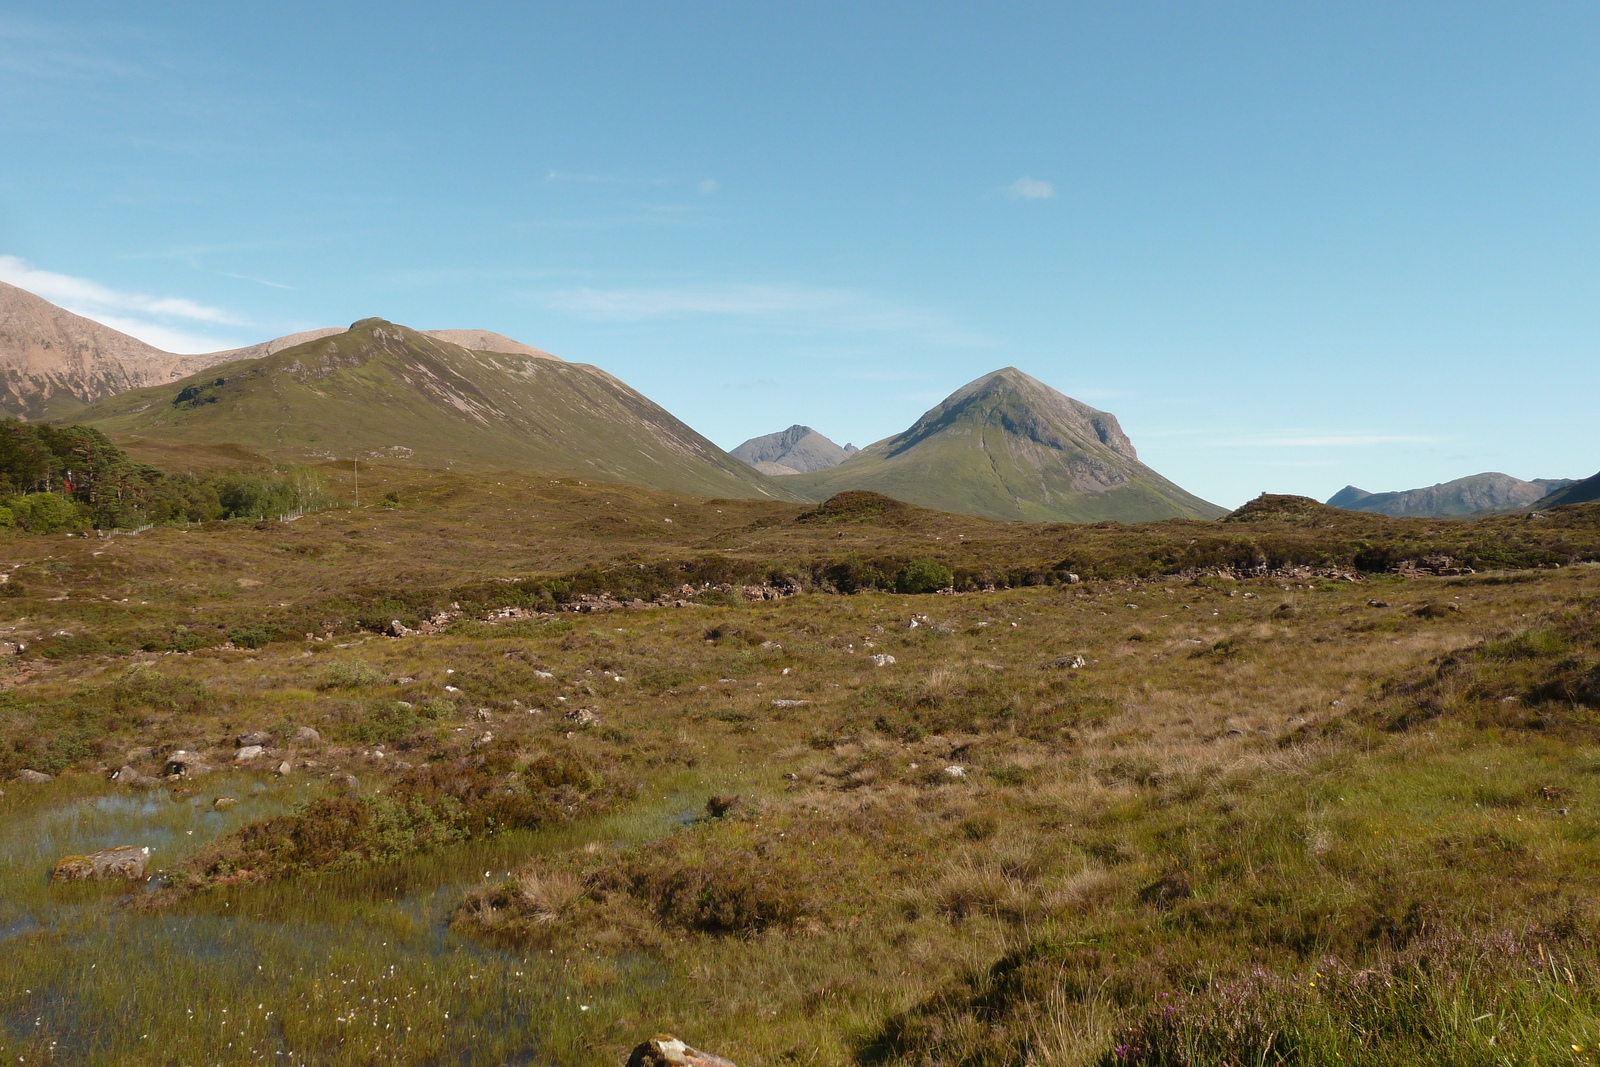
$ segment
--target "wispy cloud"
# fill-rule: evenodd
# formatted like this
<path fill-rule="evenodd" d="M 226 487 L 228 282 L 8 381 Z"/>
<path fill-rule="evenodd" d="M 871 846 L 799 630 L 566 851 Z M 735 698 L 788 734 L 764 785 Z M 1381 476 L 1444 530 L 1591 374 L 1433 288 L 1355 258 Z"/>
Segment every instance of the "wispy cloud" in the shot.
<path fill-rule="evenodd" d="M 1009 198 L 1015 200 L 1038 200 L 1055 198 L 1056 192 L 1052 184 L 1047 181 L 1025 176 L 1004 187 L 1002 191 Z"/>
<path fill-rule="evenodd" d="M 596 321 L 641 321 L 654 319 L 708 316 L 765 321 L 780 326 L 910 333 L 935 343 L 964 346 L 988 345 L 991 339 L 963 330 L 941 311 L 893 303 L 855 290 L 782 285 L 730 284 L 709 286 L 625 289 L 576 288 L 535 293 L 533 298 L 547 308 Z"/>
<path fill-rule="evenodd" d="M 721 183 L 714 179 L 708 178 L 698 183 L 697 190 L 703 194 L 713 194 L 721 190 Z"/>
<path fill-rule="evenodd" d="M 224 310 L 179 297 L 149 295 L 115 289 L 87 279 L 40 269 L 17 257 L 0 254 L 0 280 L 26 290 L 77 314 L 82 315 L 169 351 L 182 352 L 205 352 L 231 347 L 227 340 L 192 331 L 195 325 L 220 326 L 247 326 L 248 322 Z"/>

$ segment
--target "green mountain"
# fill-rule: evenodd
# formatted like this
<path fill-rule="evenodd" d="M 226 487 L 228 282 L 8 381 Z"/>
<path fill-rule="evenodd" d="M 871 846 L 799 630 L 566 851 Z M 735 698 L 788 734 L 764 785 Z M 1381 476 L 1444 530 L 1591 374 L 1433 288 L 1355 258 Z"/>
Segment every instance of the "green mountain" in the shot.
<path fill-rule="evenodd" d="M 1588 478 L 1567 485 L 1538 500 L 1534 506 L 1540 509 L 1562 505 L 1584 503 L 1600 500 L 1600 472 Z"/>
<path fill-rule="evenodd" d="M 815 472 L 774 477 L 772 481 L 818 502 L 840 491 L 864 489 L 929 508 L 1006 520 L 1049 521 L 1143 521 L 1178 517 L 1217 518 L 1226 511 L 1189 493 L 1143 464 L 1114 416 L 1079 403 L 1014 368 L 1005 368 L 971 382 L 925 414 L 905 432 L 868 446 L 837 466 Z"/>
<path fill-rule="evenodd" d="M 619 481 L 713 497 L 800 498 L 733 458 L 644 396 L 597 367 L 561 361 L 537 350 L 477 351 L 379 319 L 365 319 L 345 331 L 256 358 L 217 365 L 177 382 L 120 393 L 73 414 L 72 422 L 93 425 L 134 450 L 182 445 L 233 446 L 280 459 L 309 460 L 359 457 L 435 468 L 534 470 Z"/>
<path fill-rule="evenodd" d="M 1369 512 L 1399 517 L 1461 517 L 1482 512 L 1508 511 L 1526 506 L 1573 482 L 1565 479 L 1539 479 L 1525 481 L 1497 472 L 1487 472 L 1428 487 L 1394 492 L 1370 493 L 1353 486 L 1347 486 L 1328 500 L 1328 505 L 1343 509 Z"/>

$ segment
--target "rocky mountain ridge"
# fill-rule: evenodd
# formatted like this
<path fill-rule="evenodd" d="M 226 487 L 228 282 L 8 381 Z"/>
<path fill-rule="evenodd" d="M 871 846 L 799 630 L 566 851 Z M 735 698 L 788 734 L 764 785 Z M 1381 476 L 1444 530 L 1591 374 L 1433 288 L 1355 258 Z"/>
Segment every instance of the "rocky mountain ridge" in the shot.
<path fill-rule="evenodd" d="M 1427 487 L 1384 493 L 1370 493 L 1353 486 L 1347 486 L 1328 500 L 1328 505 L 1338 508 L 1389 515 L 1395 517 L 1458 517 L 1484 512 L 1508 511 L 1531 505 L 1553 492 L 1572 484 L 1571 479 L 1538 479 L 1526 481 L 1498 472 L 1486 472 Z"/>
<path fill-rule="evenodd" d="M 730 455 L 769 475 L 809 473 L 837 466 L 859 451 L 852 443 L 841 447 L 825 436 L 808 426 L 796 424 L 783 431 L 750 439 L 730 451 Z"/>

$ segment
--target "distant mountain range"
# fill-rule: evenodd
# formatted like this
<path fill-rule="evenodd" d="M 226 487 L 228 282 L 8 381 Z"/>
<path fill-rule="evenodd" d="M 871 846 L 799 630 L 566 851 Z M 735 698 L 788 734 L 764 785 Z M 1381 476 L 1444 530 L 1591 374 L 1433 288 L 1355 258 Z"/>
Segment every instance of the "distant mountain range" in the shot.
<path fill-rule="evenodd" d="M 1569 484 L 1537 502 L 1538 507 L 1552 507 L 1570 504 L 1585 503 L 1600 500 L 1600 472 L 1588 478 Z"/>
<path fill-rule="evenodd" d="M 1010 520 L 1045 521 L 1140 521 L 1171 517 L 1216 518 L 1226 510 L 1192 495 L 1143 464 L 1115 417 L 1064 395 L 1015 368 L 1004 368 L 971 382 L 931 409 L 906 431 L 866 447 L 843 462 L 819 471 L 773 477 L 774 482 L 817 502 L 843 490 L 866 489 L 925 507 Z"/>
<path fill-rule="evenodd" d="M 444 468 L 538 470 L 632 483 L 708 496 L 801 499 L 733 458 L 651 401 L 597 367 L 563 361 L 501 336 L 468 330 L 430 335 L 379 319 L 366 319 L 344 330 L 257 358 L 223 363 L 175 382 L 123 392 L 76 412 L 70 421 L 97 426 L 137 454 L 140 443 L 238 446 L 274 459 L 310 460 L 360 457 Z M 452 336 L 494 348 L 469 349 L 444 339 Z"/>
<path fill-rule="evenodd" d="M 853 444 L 839 445 L 808 426 L 794 425 L 783 431 L 747 440 L 729 453 L 734 457 L 767 475 L 781 475 L 813 472 L 837 466 L 859 451 Z"/>
<path fill-rule="evenodd" d="M 1458 517 L 1484 512 L 1508 511 L 1528 506 L 1573 483 L 1572 479 L 1539 479 L 1525 481 L 1497 472 L 1487 472 L 1427 487 L 1395 492 L 1371 493 L 1353 486 L 1347 486 L 1326 502 L 1331 506 L 1343 509 L 1370 512 L 1399 517 Z"/>

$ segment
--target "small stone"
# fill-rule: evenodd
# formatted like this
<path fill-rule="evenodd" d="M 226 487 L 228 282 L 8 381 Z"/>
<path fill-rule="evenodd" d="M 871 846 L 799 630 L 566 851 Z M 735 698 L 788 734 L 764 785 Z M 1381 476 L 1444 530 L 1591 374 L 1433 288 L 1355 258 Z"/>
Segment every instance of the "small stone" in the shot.
<path fill-rule="evenodd" d="M 964 779 L 967 775 L 967 770 L 964 766 L 958 765 L 951 765 L 944 768 L 942 773 L 946 776 L 953 779 Z"/>
<path fill-rule="evenodd" d="M 310 726 L 302 726 L 297 731 L 295 737 L 295 741 L 300 744 L 314 745 L 321 744 L 322 738 L 319 732 Z"/>
<path fill-rule="evenodd" d="M 289 761 L 285 760 L 279 763 L 274 770 L 275 774 L 280 777 L 288 775 L 292 771 L 292 766 Z"/>
<path fill-rule="evenodd" d="M 1388 608 L 1392 605 L 1385 601 L 1376 599 L 1369 599 L 1367 602 L 1367 606 L 1375 608 Z"/>
<path fill-rule="evenodd" d="M 213 799 L 212 805 L 213 809 L 220 812 L 236 807 L 238 802 L 236 798 L 224 796 L 218 796 Z"/>
<path fill-rule="evenodd" d="M 584 707 L 569 710 L 563 714 L 563 719 L 580 727 L 590 727 L 598 725 L 601 719 L 593 708 Z"/>
<path fill-rule="evenodd" d="M 234 759 L 235 762 L 244 762 L 258 758 L 265 754 L 265 747 L 258 745 L 248 745 L 237 750 Z"/>
<path fill-rule="evenodd" d="M 779 708 L 794 708 L 808 705 L 811 701 L 802 699 L 775 699 L 771 701 L 771 706 Z"/>
<path fill-rule="evenodd" d="M 1058 657 L 1046 664 L 1046 669 L 1079 669 L 1087 665 L 1084 657 L 1080 655 Z"/>
<path fill-rule="evenodd" d="M 895 664 L 897 662 L 894 656 L 884 653 L 879 653 L 868 657 L 876 667 L 882 667 Z"/>

